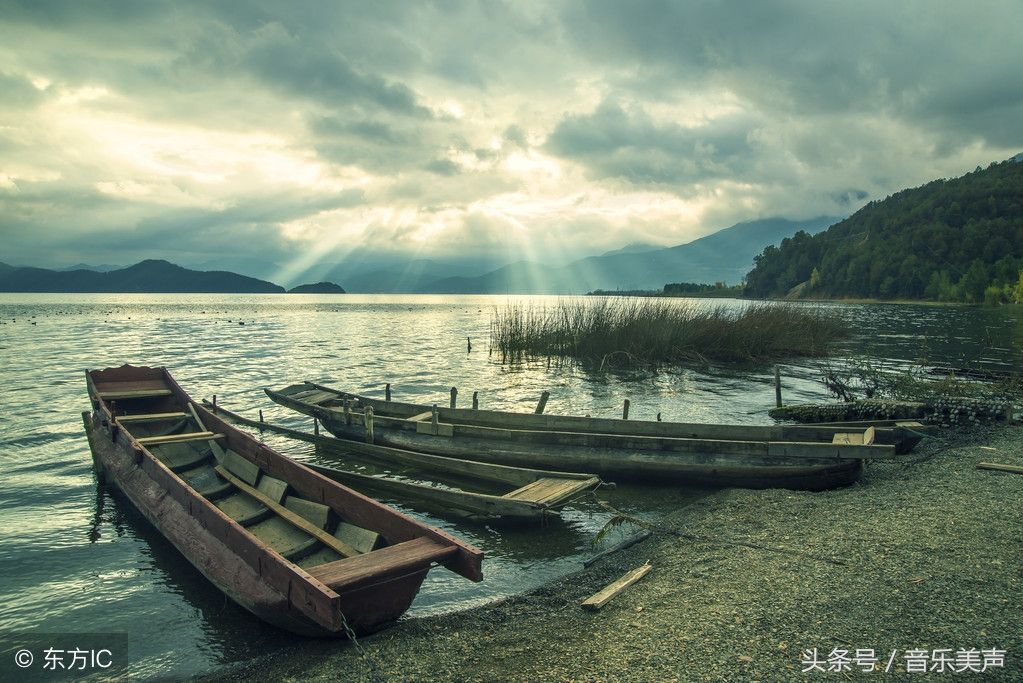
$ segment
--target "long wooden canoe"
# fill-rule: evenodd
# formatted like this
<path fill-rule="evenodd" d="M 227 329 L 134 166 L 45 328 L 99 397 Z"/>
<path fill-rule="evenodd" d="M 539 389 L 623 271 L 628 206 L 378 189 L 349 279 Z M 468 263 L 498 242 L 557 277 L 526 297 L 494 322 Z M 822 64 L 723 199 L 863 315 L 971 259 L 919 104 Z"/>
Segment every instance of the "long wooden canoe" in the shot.
<path fill-rule="evenodd" d="M 204 399 L 203 406 L 232 422 L 316 445 L 322 454 L 339 460 L 339 467 L 327 467 L 310 463 L 304 463 L 311 469 L 358 490 L 366 489 L 381 493 L 415 508 L 425 504 L 427 511 L 442 514 L 456 512 L 479 518 L 512 521 L 529 521 L 556 514 L 562 507 L 576 496 L 601 484 L 599 477 L 585 473 L 557 472 L 462 460 L 317 435 L 257 420 L 249 419 Z M 461 482 L 443 487 L 416 483 L 386 476 L 374 476 L 353 471 L 341 465 L 353 459 L 377 464 L 409 466 L 422 473 L 432 473 L 432 478 L 443 481 L 446 474 L 455 479 L 486 483 L 507 490 L 499 495 L 466 490 Z"/>
<path fill-rule="evenodd" d="M 269 622 L 300 635 L 342 636 L 372 632 L 397 619 L 410 605 L 430 568 L 438 563 L 474 581 L 482 580 L 481 551 L 360 494 L 281 455 L 192 401 L 164 368 L 124 366 L 85 373 L 93 411 L 82 413 L 97 473 L 125 497 L 201 572 L 236 603 Z"/>
<path fill-rule="evenodd" d="M 371 431 L 374 443 L 453 457 L 544 469 L 583 470 L 614 480 L 640 479 L 715 486 L 772 487 L 818 490 L 849 484 L 859 478 L 864 460 L 894 458 L 900 446 L 875 442 L 879 430 L 891 440 L 899 438 L 897 429 L 850 431 L 832 427 L 704 425 L 530 414 L 438 407 L 368 398 L 308 382 L 265 393 L 275 402 L 318 419 L 329 432 L 343 439 L 362 440 Z M 372 430 L 365 429 L 364 414 L 372 408 Z"/>

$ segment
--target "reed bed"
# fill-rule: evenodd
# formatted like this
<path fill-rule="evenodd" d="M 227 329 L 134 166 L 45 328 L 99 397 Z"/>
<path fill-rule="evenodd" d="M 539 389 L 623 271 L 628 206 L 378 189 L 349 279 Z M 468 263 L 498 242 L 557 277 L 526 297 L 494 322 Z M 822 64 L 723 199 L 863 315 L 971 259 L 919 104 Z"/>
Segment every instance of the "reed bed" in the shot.
<path fill-rule="evenodd" d="M 548 357 L 567 357 L 582 361 L 599 362 L 602 367 L 640 364 L 647 365 L 700 362 L 756 362 L 785 357 L 824 355 L 831 343 L 848 336 L 849 328 L 837 314 L 821 308 L 790 304 L 751 303 L 741 307 L 659 299 L 636 300 L 609 297 L 604 299 L 564 300 L 552 306 L 513 304 L 495 311 L 491 324 L 491 349 L 501 354 L 503 362 Z"/>

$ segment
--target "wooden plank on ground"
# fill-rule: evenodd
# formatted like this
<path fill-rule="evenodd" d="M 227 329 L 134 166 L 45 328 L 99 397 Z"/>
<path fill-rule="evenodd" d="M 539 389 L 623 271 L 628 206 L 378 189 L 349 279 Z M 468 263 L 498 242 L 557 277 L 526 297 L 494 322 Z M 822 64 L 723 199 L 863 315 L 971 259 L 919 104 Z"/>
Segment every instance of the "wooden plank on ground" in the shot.
<path fill-rule="evenodd" d="M 601 609 L 604 605 L 629 586 L 637 582 L 651 570 L 652 566 L 647 563 L 627 573 L 597 593 L 583 601 L 581 605 L 584 609 L 595 611 Z"/>
<path fill-rule="evenodd" d="M 250 486 L 223 467 L 218 465 L 215 469 L 217 473 L 240 490 L 264 505 L 290 524 L 315 537 L 321 542 L 345 557 L 351 557 L 359 554 L 357 550 L 322 530 L 292 511 L 276 502 L 256 489 Z"/>
<path fill-rule="evenodd" d="M 977 464 L 976 469 L 982 469 L 1009 472 L 1012 473 L 1023 474 L 1023 466 L 1019 466 L 997 463 L 982 462 Z"/>

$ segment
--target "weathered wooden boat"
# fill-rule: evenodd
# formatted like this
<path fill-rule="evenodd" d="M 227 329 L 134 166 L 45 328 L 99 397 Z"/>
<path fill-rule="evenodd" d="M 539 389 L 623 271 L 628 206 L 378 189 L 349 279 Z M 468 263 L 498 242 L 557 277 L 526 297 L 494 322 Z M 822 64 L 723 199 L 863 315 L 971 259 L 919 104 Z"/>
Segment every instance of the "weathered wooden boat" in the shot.
<path fill-rule="evenodd" d="M 126 366 L 85 373 L 93 411 L 82 413 L 97 473 L 125 496 L 198 570 L 237 603 L 268 622 L 298 634 L 317 636 L 342 636 L 372 632 L 395 620 L 407 610 L 432 565 L 440 564 L 474 581 L 482 580 L 480 550 L 360 494 L 281 455 L 192 401 L 164 368 Z"/>
<path fill-rule="evenodd" d="M 418 471 L 473 482 L 483 482 L 509 490 L 499 495 L 468 490 L 460 483 L 444 487 L 421 484 L 384 476 L 374 476 L 341 468 L 305 463 L 307 467 L 357 490 L 367 489 L 390 496 L 395 500 L 417 507 L 417 503 L 425 503 L 429 511 L 442 514 L 457 512 L 475 517 L 508 521 L 531 521 L 555 514 L 577 495 L 601 485 L 599 477 L 583 473 L 557 472 L 462 460 L 323 436 L 247 418 L 203 399 L 203 406 L 232 422 L 316 445 L 322 455 L 337 457 L 345 461 L 353 459 L 392 466 L 397 465 L 409 466 Z"/>
<path fill-rule="evenodd" d="M 368 398 L 308 382 L 265 393 L 275 402 L 313 417 L 338 438 L 356 440 L 372 435 L 374 443 L 446 456 L 543 469 L 584 470 L 609 479 L 669 481 L 696 485 L 791 488 L 817 490 L 848 484 L 859 478 L 864 460 L 896 457 L 897 445 L 876 443 L 879 431 L 892 440 L 899 438 L 899 429 L 849 431 L 834 427 L 705 425 L 532 414 L 441 407 Z"/>

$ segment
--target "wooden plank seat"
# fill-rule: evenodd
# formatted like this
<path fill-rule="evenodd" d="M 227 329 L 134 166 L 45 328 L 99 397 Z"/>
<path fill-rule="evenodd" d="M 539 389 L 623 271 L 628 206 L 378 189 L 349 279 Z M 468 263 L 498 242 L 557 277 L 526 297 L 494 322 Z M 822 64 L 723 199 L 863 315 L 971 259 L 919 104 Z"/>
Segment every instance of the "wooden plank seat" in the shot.
<path fill-rule="evenodd" d="M 414 567 L 425 567 L 434 562 L 438 562 L 455 554 L 458 550 L 452 546 L 446 546 L 433 539 L 423 536 L 364 554 L 309 568 L 307 572 L 315 578 L 335 590 L 365 581 L 378 579 L 384 576 L 398 575 Z"/>
<path fill-rule="evenodd" d="M 145 446 L 203 440 L 207 441 L 217 439 L 223 439 L 224 435 L 206 431 L 196 432 L 146 437 L 141 437 L 136 439 L 139 443 Z"/>
<path fill-rule="evenodd" d="M 116 416 L 116 420 L 121 423 L 137 423 L 152 422 L 169 421 L 178 419 L 187 418 L 188 414 L 181 412 L 168 412 L 162 413 L 141 414 Z"/>
<path fill-rule="evenodd" d="M 162 389 L 121 390 L 99 391 L 99 397 L 105 400 L 124 400 L 172 396 L 171 389 Z"/>

